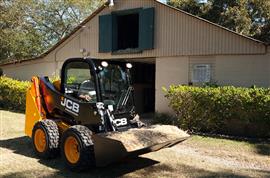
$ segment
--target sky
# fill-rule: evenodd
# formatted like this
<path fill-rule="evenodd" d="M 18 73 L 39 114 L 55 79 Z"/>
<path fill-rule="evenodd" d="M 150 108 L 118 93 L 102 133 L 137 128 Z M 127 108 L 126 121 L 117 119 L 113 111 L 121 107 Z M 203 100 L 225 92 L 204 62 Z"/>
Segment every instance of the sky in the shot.
<path fill-rule="evenodd" d="M 161 2 L 166 3 L 167 0 L 158 0 Z"/>

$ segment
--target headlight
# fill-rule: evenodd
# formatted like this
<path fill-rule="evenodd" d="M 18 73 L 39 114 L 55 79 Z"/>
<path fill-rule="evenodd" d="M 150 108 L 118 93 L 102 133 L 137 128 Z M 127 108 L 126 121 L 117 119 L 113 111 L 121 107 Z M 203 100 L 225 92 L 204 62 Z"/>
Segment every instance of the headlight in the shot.
<path fill-rule="evenodd" d="M 107 66 L 108 68 L 108 62 L 104 61 L 103 62 L 102 60 L 101 65 L 106 68 Z"/>
<path fill-rule="evenodd" d="M 133 68 L 132 67 L 132 64 L 130 63 L 126 63 L 126 67 L 129 69 Z"/>

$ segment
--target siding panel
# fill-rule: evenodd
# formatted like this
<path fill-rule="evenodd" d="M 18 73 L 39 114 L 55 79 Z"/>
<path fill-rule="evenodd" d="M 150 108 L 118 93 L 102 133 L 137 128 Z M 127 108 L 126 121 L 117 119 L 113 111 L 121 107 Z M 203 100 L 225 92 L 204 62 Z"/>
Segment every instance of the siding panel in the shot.
<path fill-rule="evenodd" d="M 228 55 L 224 56 L 216 56 L 215 73 L 215 80 L 221 85 L 229 85 L 249 87 L 253 85 L 255 85 L 259 87 L 269 87 L 269 73 L 269 67 L 270 57 L 265 56 L 260 58 L 258 56 L 248 55 Z"/>
<path fill-rule="evenodd" d="M 155 87 L 156 91 L 155 102 L 156 111 L 161 112 L 169 112 L 173 111 L 168 107 L 168 102 L 166 98 L 164 96 L 164 92 L 162 91 L 162 87 L 164 87 L 168 88 L 171 84 L 177 85 L 184 84 L 188 84 L 188 57 L 167 57 L 163 58 L 156 58 L 156 78 Z"/>
<path fill-rule="evenodd" d="M 177 56 L 200 56 L 223 55 L 236 55 L 261 54 L 262 57 L 265 53 L 265 46 L 261 43 L 246 38 L 200 19 L 194 17 L 183 12 L 174 9 L 153 0 L 115 0 L 115 6 L 112 8 L 106 8 L 93 18 L 80 29 L 42 59 L 38 59 L 44 61 L 63 61 L 71 57 L 83 57 L 79 50 L 84 48 L 90 57 L 109 59 L 116 59 L 135 58 L 140 59 L 160 57 Z M 99 43 L 99 16 L 111 13 L 113 11 L 137 8 L 141 8 L 142 7 L 146 8 L 153 7 L 155 8 L 154 50 L 146 50 L 141 53 L 116 55 L 109 53 L 98 53 Z M 58 65 L 52 68 L 59 68 Z M 30 64 L 34 61 L 29 61 Z M 7 66 L 13 66 L 13 64 Z"/>
<path fill-rule="evenodd" d="M 245 38 L 199 19 L 161 4 L 152 0 L 116 0 L 115 5 L 112 9 L 106 8 L 85 25 L 90 27 L 88 31 L 83 33 L 88 33 L 87 38 L 82 38 L 79 43 L 81 47 L 87 49 L 90 53 L 90 57 L 105 58 L 142 58 L 151 57 L 174 56 L 185 56 L 189 55 L 193 56 L 202 55 L 211 55 L 220 54 L 224 55 L 235 54 L 261 54 L 265 52 L 265 48 L 263 44 L 258 43 L 249 39 Z M 155 13 L 156 15 L 155 20 L 154 45 L 155 49 L 151 50 L 146 50 L 141 53 L 129 54 L 123 54 L 119 55 L 108 53 L 98 53 L 98 16 L 101 15 L 108 14 L 112 11 L 122 10 L 127 9 L 138 8 L 140 7 L 155 7 Z"/>

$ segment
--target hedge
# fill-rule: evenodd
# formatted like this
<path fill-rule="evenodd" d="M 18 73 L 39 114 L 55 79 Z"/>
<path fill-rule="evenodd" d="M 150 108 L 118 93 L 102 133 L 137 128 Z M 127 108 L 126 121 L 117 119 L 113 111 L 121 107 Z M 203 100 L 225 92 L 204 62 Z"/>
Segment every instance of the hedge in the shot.
<path fill-rule="evenodd" d="M 171 86 L 168 90 L 164 89 L 166 93 L 165 96 L 169 101 L 169 106 L 175 111 L 178 125 L 183 128 L 193 132 L 201 132 L 233 135 L 255 137 L 270 137 L 270 89 L 260 88 L 248 88 L 226 87 L 205 87 L 183 86 Z"/>
<path fill-rule="evenodd" d="M 0 79 L 0 108 L 4 109 L 20 111 L 24 111 L 25 109 L 26 92 L 28 87 L 30 86 L 30 82 L 26 81 L 20 81 L 16 80 L 3 76 L 1 76 Z"/>

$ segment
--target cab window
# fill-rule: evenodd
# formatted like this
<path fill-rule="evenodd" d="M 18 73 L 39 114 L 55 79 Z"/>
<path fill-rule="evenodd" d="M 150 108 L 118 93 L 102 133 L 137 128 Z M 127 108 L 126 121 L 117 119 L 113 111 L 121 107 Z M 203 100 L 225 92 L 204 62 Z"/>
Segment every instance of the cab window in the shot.
<path fill-rule="evenodd" d="M 65 72 L 64 90 L 65 94 L 69 95 L 78 99 L 81 100 L 89 102 L 96 102 L 96 92 L 95 87 L 94 78 L 91 74 L 90 69 L 88 63 L 84 62 L 72 62 L 68 64 L 67 64 Z"/>

